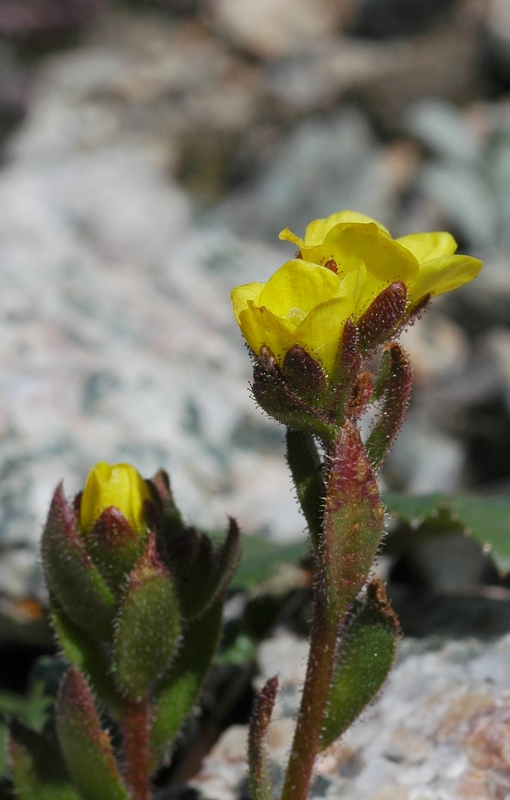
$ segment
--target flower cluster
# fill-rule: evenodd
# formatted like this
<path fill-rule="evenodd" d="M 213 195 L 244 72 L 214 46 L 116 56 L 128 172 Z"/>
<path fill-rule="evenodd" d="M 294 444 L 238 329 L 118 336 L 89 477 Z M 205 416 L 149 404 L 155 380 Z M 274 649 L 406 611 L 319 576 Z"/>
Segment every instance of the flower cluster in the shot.
<path fill-rule="evenodd" d="M 454 254 L 458 245 L 449 233 L 439 232 L 412 234 L 394 240 L 383 225 L 359 213 L 346 210 L 312 222 L 307 226 L 303 240 L 286 229 L 279 236 L 293 243 L 300 249 L 297 256 L 283 264 L 266 283 L 252 283 L 237 287 L 232 292 L 232 301 L 235 315 L 244 337 L 255 354 L 259 355 L 263 346 L 269 349 L 281 367 L 289 350 L 298 345 L 308 352 L 330 375 L 336 363 L 345 325 L 348 319 L 358 322 L 384 290 L 397 283 L 405 287 L 405 318 L 427 298 L 450 291 L 472 280 L 480 271 L 483 263 L 472 257 Z"/>

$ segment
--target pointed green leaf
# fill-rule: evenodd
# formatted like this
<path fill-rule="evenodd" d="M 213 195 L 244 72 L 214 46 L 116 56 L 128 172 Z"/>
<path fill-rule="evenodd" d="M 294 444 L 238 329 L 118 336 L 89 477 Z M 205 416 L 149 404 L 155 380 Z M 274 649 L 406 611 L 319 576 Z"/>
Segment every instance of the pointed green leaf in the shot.
<path fill-rule="evenodd" d="M 372 467 L 375 471 L 379 469 L 392 446 L 403 424 L 411 392 L 412 378 L 412 371 L 409 359 L 402 347 L 396 343 L 392 343 L 384 354 L 381 371 L 385 377 L 384 388 L 376 387 L 381 392 L 382 404 L 378 418 L 367 439 L 365 447 Z"/>
<path fill-rule="evenodd" d="M 42 552 L 46 581 L 49 589 L 56 597 L 68 616 L 75 624 L 96 636 L 100 636 L 107 640 L 111 638 L 113 621 L 115 610 L 115 600 L 105 581 L 87 553 L 78 532 L 73 511 L 64 497 L 62 485 L 59 485 L 54 493 L 42 539 Z"/>
<path fill-rule="evenodd" d="M 373 581 L 367 588 L 367 594 L 357 611 L 351 619 L 343 633 L 336 658 L 336 664 L 329 695 L 321 739 L 321 749 L 325 749 L 344 733 L 379 691 L 393 664 L 399 632 L 396 616 L 387 602 L 383 584 L 379 581 Z"/>
<path fill-rule="evenodd" d="M 18 723 L 13 723 L 10 730 L 9 743 L 9 752 L 13 779 L 16 795 L 21 800 L 84 800 L 72 783 L 64 764 L 55 736 L 38 734 Z"/>
<path fill-rule="evenodd" d="M 111 674 L 110 660 L 104 647 L 71 621 L 55 601 L 51 603 L 51 617 L 60 646 L 65 657 L 70 664 L 76 667 L 87 676 L 100 702 L 105 705 L 113 716 L 118 719 L 121 709 L 121 698 L 116 690 L 114 681 Z"/>
<path fill-rule="evenodd" d="M 70 773 L 85 800 L 129 800 L 129 795 L 118 772 L 111 746 L 110 737 L 106 731 L 102 730 L 91 692 L 85 678 L 79 670 L 73 666 L 62 681 L 56 705 L 56 726 L 61 749 Z"/>
<path fill-rule="evenodd" d="M 180 613 L 173 578 L 160 560 L 156 550 L 155 537 L 149 533 L 146 548 L 132 571 L 118 620 L 114 647 L 115 675 L 118 686 L 135 700 L 146 696 L 155 680 L 163 675 L 175 651 L 180 631 Z"/>
<path fill-rule="evenodd" d="M 469 536 L 479 543 L 484 550 L 490 554 L 498 570 L 503 574 L 510 572 L 510 498 L 499 496 L 458 495 L 451 497 L 441 494 L 436 494 L 414 497 L 393 494 L 389 494 L 384 497 L 387 510 L 412 529 L 402 530 L 390 536 L 387 546 L 392 550 L 400 552 L 410 547 L 420 538 L 439 535 L 456 531 Z"/>
<path fill-rule="evenodd" d="M 278 685 L 278 677 L 274 676 L 267 681 L 257 700 L 249 728 L 248 741 L 248 757 L 250 786 L 252 800 L 274 800 L 274 796 L 271 783 L 268 757 L 265 746 L 264 739 L 270 723 L 275 702 Z"/>
<path fill-rule="evenodd" d="M 321 542 L 322 530 L 322 520 L 325 488 L 321 470 L 321 463 L 313 437 L 309 434 L 287 430 L 287 458 L 299 501 L 308 526 L 314 551 L 318 550 Z"/>
<path fill-rule="evenodd" d="M 357 428 L 351 421 L 345 423 L 335 442 L 330 461 L 330 470 L 325 501 L 323 546 L 320 567 L 323 574 L 320 585 L 325 588 L 330 617 L 340 619 L 366 583 L 383 531 L 384 513 L 375 479 Z"/>
<path fill-rule="evenodd" d="M 183 634 L 181 647 L 169 672 L 158 687 L 153 712 L 151 739 L 152 762 L 154 769 L 171 746 L 183 723 L 189 715 L 197 701 L 204 681 L 209 671 L 221 637 L 224 598 L 220 596 L 205 614 L 188 624 Z"/>

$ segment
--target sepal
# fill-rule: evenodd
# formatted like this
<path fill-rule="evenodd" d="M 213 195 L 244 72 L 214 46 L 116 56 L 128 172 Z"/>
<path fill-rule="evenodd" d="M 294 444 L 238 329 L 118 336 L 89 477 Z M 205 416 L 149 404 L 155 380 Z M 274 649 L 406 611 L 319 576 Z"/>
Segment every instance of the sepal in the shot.
<path fill-rule="evenodd" d="M 367 454 L 373 469 L 377 472 L 393 444 L 403 424 L 410 397 L 412 385 L 412 368 L 406 352 L 398 343 L 391 343 L 384 352 L 380 370 L 381 378 L 376 388 L 377 395 L 382 401 L 379 415 L 365 444 Z"/>
<path fill-rule="evenodd" d="M 117 598 L 121 597 L 128 575 L 141 554 L 145 538 L 135 531 L 121 512 L 113 506 L 104 510 L 94 524 L 91 532 L 84 537 L 84 541 L 87 551 Z"/>
<path fill-rule="evenodd" d="M 333 434 L 334 428 L 320 408 L 315 408 L 307 395 L 301 397 L 298 392 L 285 377 L 274 356 L 267 347 L 261 346 L 259 357 L 254 360 L 252 391 L 254 398 L 264 411 L 277 420 L 294 430 L 312 433 L 329 439 Z M 296 373 L 297 366 L 296 359 L 292 359 L 292 382 L 295 388 L 298 380 Z M 308 364 L 304 369 L 308 372 Z M 309 379 L 305 375 L 304 382 Z"/>
<path fill-rule="evenodd" d="M 388 286 L 376 297 L 367 310 L 358 321 L 357 326 L 360 350 L 366 352 L 387 341 L 394 335 L 406 319 L 407 299 L 407 290 L 405 285 L 401 280 Z"/>
<path fill-rule="evenodd" d="M 78 532 L 74 511 L 64 497 L 61 483 L 54 493 L 42 539 L 42 554 L 46 581 L 50 592 L 54 594 L 70 619 L 79 627 L 107 641 L 111 639 L 113 620 L 115 612 L 115 599 L 107 584 L 87 552 Z"/>
<path fill-rule="evenodd" d="M 162 676 L 168 666 L 176 648 L 180 631 L 180 612 L 174 578 L 162 562 L 157 552 L 155 536 L 149 531 L 148 537 L 143 554 L 130 574 L 116 626 L 114 649 L 115 678 L 120 691 L 126 693 L 131 699 L 138 700 L 147 695 L 156 679 Z"/>

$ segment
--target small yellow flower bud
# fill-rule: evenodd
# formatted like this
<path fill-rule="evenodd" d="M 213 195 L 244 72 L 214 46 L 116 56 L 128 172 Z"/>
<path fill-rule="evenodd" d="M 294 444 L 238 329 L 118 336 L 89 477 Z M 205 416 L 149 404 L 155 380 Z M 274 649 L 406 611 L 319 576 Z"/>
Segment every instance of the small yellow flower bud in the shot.
<path fill-rule="evenodd" d="M 138 533 L 142 533 L 145 527 L 144 508 L 144 501 L 153 498 L 148 484 L 131 464 L 123 463 L 111 465 L 104 462 L 98 462 L 89 473 L 82 496 L 80 511 L 80 522 L 84 531 L 90 531 L 96 521 L 106 509 L 113 506 L 121 512 L 134 530 Z"/>

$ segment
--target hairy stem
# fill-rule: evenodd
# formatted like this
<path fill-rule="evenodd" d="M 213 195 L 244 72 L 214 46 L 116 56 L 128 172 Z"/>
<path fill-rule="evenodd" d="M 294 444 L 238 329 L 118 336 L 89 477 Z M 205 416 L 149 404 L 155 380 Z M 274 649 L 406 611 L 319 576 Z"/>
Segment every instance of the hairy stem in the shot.
<path fill-rule="evenodd" d="M 300 709 L 282 795 L 282 800 L 306 800 L 315 760 L 319 748 L 320 738 L 334 664 L 338 622 L 327 613 L 326 600 L 320 587 L 316 587 L 316 594 L 310 638 L 310 652 Z"/>
<path fill-rule="evenodd" d="M 122 718 L 124 766 L 124 778 L 131 794 L 132 800 L 151 800 L 150 773 L 150 764 L 149 741 L 151 726 L 151 708 L 149 700 L 145 698 L 139 701 L 131 700 L 126 701 Z"/>

